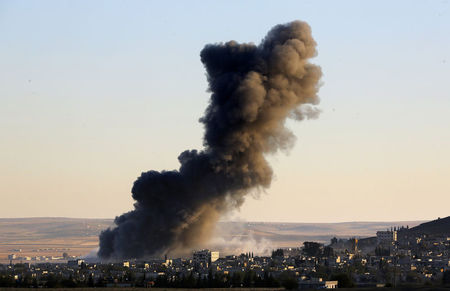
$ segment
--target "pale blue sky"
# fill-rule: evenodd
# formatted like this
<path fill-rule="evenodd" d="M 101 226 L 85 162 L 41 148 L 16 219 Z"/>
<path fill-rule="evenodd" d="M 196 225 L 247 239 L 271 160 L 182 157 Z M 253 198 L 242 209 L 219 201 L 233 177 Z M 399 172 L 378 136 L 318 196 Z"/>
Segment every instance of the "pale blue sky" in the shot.
<path fill-rule="evenodd" d="M 270 158 L 276 176 L 271 188 L 257 200 L 249 199 L 234 219 L 312 222 L 362 220 L 394 220 L 427 219 L 449 215 L 450 193 L 450 1 L 105 1 L 0 1 L 0 217 L 43 216 L 112 217 L 132 208 L 131 184 L 142 171 L 178 168 L 177 156 L 182 150 L 202 147 L 202 126 L 197 122 L 207 105 L 206 77 L 198 55 L 204 44 L 232 40 L 258 43 L 272 26 L 298 19 L 309 22 L 320 53 L 313 61 L 321 66 L 324 74 L 320 91 L 322 115 L 318 120 L 288 123 L 297 137 L 297 143 L 288 155 L 280 154 Z"/>

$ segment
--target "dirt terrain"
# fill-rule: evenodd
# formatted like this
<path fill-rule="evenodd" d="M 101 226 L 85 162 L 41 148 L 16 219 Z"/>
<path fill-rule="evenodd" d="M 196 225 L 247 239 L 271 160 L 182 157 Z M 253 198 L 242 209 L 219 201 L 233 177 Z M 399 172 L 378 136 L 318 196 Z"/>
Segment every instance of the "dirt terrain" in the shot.
<path fill-rule="evenodd" d="M 35 261 L 38 256 L 38 262 L 47 260 L 56 261 L 66 253 L 70 256 L 81 256 L 87 254 L 97 247 L 98 243 L 98 235 L 101 230 L 109 227 L 112 223 L 112 219 L 83 219 L 61 218 L 17 218 L 13 219 L 0 219 L 0 263 L 9 262 L 8 255 L 14 254 L 18 257 L 18 261 Z"/>

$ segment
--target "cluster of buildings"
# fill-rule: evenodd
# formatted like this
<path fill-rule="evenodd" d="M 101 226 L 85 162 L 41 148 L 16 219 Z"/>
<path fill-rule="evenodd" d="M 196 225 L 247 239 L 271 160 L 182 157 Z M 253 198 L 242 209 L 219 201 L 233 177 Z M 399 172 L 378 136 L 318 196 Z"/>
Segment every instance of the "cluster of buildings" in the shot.
<path fill-rule="evenodd" d="M 42 262 L 60 262 L 65 261 L 69 259 L 75 259 L 77 256 L 69 256 L 67 252 L 63 252 L 62 256 L 48 255 L 35 255 L 31 256 L 22 254 L 22 249 L 12 249 L 9 251 L 14 252 L 7 256 L 7 259 L 11 265 L 14 262 L 27 262 L 31 263 Z M 36 249 L 31 252 L 50 251 L 57 251 L 53 248 L 47 248 L 45 249 Z M 68 249 L 62 248 L 61 250 L 70 250 Z"/>
<path fill-rule="evenodd" d="M 439 284 L 450 271 L 450 237 L 412 234 L 403 228 L 377 232 L 376 238 L 359 239 L 332 239 L 329 246 L 313 242 L 305 242 L 303 247 L 277 250 L 269 256 L 257 256 L 249 253 L 219 257 L 219 252 L 204 250 L 194 252 L 191 258 L 161 259 L 142 261 L 135 260 L 112 263 L 98 263 L 86 262 L 80 259 L 70 260 L 66 263 L 29 263 L 0 265 L 0 286 L 7 284 L 17 284 L 14 286 L 47 286 L 55 280 L 61 284 L 79 284 L 76 286 L 96 286 L 195 287 L 275 287 L 289 283 L 296 288 L 304 289 L 315 288 L 335 288 L 348 284 L 363 287 L 409 284 Z"/>
<path fill-rule="evenodd" d="M 377 232 L 377 243 L 374 256 L 367 254 L 364 255 L 373 261 L 382 261 L 394 270 L 394 273 L 400 281 L 417 282 L 426 281 L 430 279 L 437 281 L 441 279 L 444 272 L 449 271 L 450 263 L 450 237 L 446 235 L 434 235 L 409 232 L 407 228 L 395 228 L 390 230 Z"/>
<path fill-rule="evenodd" d="M 52 262 L 58 261 L 67 260 L 67 258 L 62 256 L 48 256 L 44 255 L 40 256 L 19 256 L 15 254 L 11 254 L 7 257 L 10 264 L 15 261 L 28 262 L 34 263 L 35 262 L 49 262 L 54 261 Z"/>

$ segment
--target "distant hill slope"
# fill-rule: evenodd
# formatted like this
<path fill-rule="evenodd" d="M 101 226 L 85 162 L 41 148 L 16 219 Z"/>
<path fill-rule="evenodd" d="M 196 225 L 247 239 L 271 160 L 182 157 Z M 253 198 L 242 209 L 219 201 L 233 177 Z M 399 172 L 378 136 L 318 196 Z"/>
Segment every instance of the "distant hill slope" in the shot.
<path fill-rule="evenodd" d="M 30 241 L 36 241 L 44 239 L 64 239 L 77 237 L 78 238 L 97 236 L 101 230 L 105 229 L 113 224 L 113 219 L 84 219 L 72 218 L 50 217 L 39 217 L 37 218 L 0 218 L 0 232 L 1 242 Z"/>
<path fill-rule="evenodd" d="M 394 226 L 403 225 L 416 226 L 425 221 L 395 221 L 393 222 L 352 222 L 330 223 L 290 223 L 268 222 L 220 222 L 218 225 L 218 230 L 227 233 L 237 235 L 245 233 L 250 233 L 256 236 L 262 236 L 268 238 L 277 239 L 277 237 L 300 236 L 313 236 L 360 237 L 365 237 L 374 236 L 377 231 L 386 229 Z"/>
<path fill-rule="evenodd" d="M 268 239 L 272 241 L 285 241 L 300 242 L 306 240 L 311 240 L 328 241 L 332 236 L 343 237 L 366 237 L 375 235 L 377 230 L 383 230 L 392 226 L 399 225 L 417 226 L 424 221 L 398 221 L 396 222 L 354 222 L 332 223 L 288 223 L 266 222 L 219 222 L 217 228 L 217 234 L 221 236 L 233 237 L 238 236 L 250 236 L 256 239 Z M 9 242 L 29 240 L 52 239 L 58 239 L 90 237 L 96 236 L 103 230 L 113 225 L 113 219 L 91 219 L 69 218 L 40 218 L 0 218 L 0 235 L 2 242 Z"/>
<path fill-rule="evenodd" d="M 410 232 L 426 234 L 433 235 L 443 235 L 450 236 L 450 216 L 444 218 L 442 218 L 421 224 L 410 229 Z"/>

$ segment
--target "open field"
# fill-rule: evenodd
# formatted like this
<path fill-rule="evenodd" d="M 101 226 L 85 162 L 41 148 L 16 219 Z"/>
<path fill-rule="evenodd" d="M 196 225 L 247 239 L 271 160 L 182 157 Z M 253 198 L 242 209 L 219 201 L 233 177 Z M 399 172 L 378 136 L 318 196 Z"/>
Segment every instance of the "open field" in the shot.
<path fill-rule="evenodd" d="M 356 222 L 334 223 L 284 223 L 262 222 L 219 222 L 214 239 L 202 246 L 217 249 L 225 254 L 243 251 L 253 251 L 262 253 L 278 247 L 299 247 L 303 241 L 317 241 L 326 243 L 333 237 L 366 237 L 375 235 L 377 230 L 383 230 L 392 226 L 404 225 L 415 226 L 424 221 L 405 221 L 403 222 Z M 1 218 L 0 223 L 0 262 L 6 263 L 8 254 L 15 254 L 19 257 L 61 257 L 64 252 L 72 256 L 84 256 L 96 249 L 98 245 L 98 233 L 114 224 L 112 219 L 85 219 L 63 218 L 19 218 L 9 219 Z"/>
<path fill-rule="evenodd" d="M 6 262 L 8 254 L 14 253 L 19 257 L 61 257 L 64 252 L 74 256 L 86 255 L 98 246 L 98 235 L 101 230 L 106 228 L 112 224 L 112 220 L 108 219 L 79 219 L 57 218 L 22 218 L 18 219 L 0 219 L 0 262 Z"/>

